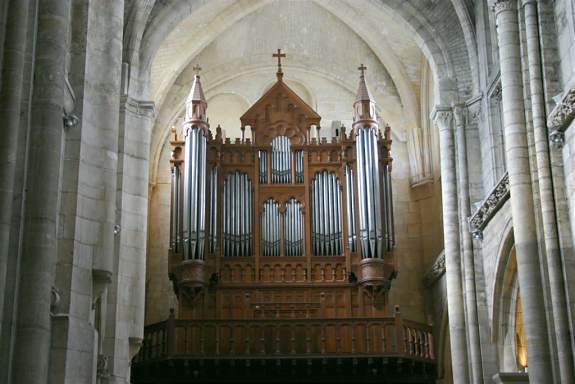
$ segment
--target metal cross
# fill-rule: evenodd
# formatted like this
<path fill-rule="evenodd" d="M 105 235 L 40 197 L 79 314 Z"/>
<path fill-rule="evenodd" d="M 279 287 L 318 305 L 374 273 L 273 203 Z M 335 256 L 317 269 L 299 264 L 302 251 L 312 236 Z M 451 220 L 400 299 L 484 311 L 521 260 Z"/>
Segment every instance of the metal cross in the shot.
<path fill-rule="evenodd" d="M 200 75 L 199 74 L 202 69 L 199 65 L 200 64 L 196 64 L 193 68 L 193 69 L 196 73 L 196 75 Z"/>
<path fill-rule="evenodd" d="M 362 64 L 361 64 L 359 68 L 358 66 L 358 70 L 362 71 L 361 72 L 361 77 L 364 77 L 364 71 L 368 68 Z"/>
<path fill-rule="evenodd" d="M 281 53 L 281 49 L 278 49 L 276 54 L 275 52 L 272 56 L 278 59 L 278 73 L 280 73 L 282 72 L 281 65 L 281 58 L 285 58 L 286 56 L 286 54 L 285 53 Z"/>

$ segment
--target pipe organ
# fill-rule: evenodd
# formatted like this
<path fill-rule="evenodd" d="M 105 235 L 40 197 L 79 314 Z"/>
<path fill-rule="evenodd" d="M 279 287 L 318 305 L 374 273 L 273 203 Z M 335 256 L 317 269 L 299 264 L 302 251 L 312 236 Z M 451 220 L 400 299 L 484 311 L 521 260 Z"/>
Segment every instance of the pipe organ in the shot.
<path fill-rule="evenodd" d="M 210 382 L 229 382 L 228 378 L 270 371 L 272 365 L 279 374 L 299 377 L 296 372 L 333 372 L 338 378 L 346 371 L 355 379 L 364 372 L 368 381 L 389 379 L 388 373 L 406 372 L 410 383 L 415 372 L 433 372 L 434 364 L 432 326 L 403 319 L 398 308 L 387 304 L 387 294 L 397 273 L 394 249 L 391 140 L 389 126 L 380 131 L 375 114 L 375 102 L 368 90 L 362 65 L 357 97 L 353 105 L 353 126 L 349 135 L 342 126 L 333 139 L 320 138 L 320 116 L 283 82 L 283 73 L 278 62 L 277 82 L 241 117 L 242 138 L 224 140 L 221 127 L 209 130 L 206 102 L 198 74 L 186 103 L 186 114 L 180 135 L 172 128 L 170 242 L 168 269 L 177 299 L 177 312 L 172 310 L 167 320 L 146 327 L 142 349 L 133 362 L 134 377 L 163 382 L 196 382 L 208 378 Z M 252 133 L 250 139 L 244 136 L 247 127 Z M 278 61 L 285 56 L 278 50 Z M 230 375 L 224 379 L 221 375 L 224 371 Z"/>
<path fill-rule="evenodd" d="M 245 319 L 269 315 L 268 306 L 275 308 L 275 316 L 281 317 L 292 311 L 311 317 L 320 317 L 326 314 L 353 316 L 386 314 L 386 307 L 375 304 L 384 298 L 396 273 L 394 249 L 390 127 L 380 130 L 375 114 L 375 103 L 368 90 L 362 70 L 356 101 L 353 106 L 354 122 L 350 133 L 343 126 L 332 140 L 312 138 L 310 132 L 321 132 L 320 116 L 283 82 L 283 72 L 279 69 L 277 83 L 241 117 L 242 133 L 246 128 L 252 131 L 251 138 L 224 139 L 220 126 L 210 133 L 207 117 L 207 104 L 197 75 L 188 99 L 182 135 L 172 131 L 172 182 L 169 271 L 179 296 L 179 314 L 185 318 Z"/>

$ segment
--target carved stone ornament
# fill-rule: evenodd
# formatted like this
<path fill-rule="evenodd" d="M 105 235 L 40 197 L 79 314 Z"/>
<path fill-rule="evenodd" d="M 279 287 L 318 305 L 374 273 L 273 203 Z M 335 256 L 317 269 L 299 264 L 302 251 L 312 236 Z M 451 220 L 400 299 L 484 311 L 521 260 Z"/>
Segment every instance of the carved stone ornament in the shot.
<path fill-rule="evenodd" d="M 99 354 L 97 358 L 97 377 L 101 379 L 104 379 L 109 377 L 108 356 L 101 354 Z"/>
<path fill-rule="evenodd" d="M 510 0 L 494 0 L 492 4 L 492 8 L 496 15 L 503 11 L 509 11 L 513 10 L 514 6 L 514 1 Z"/>
<path fill-rule="evenodd" d="M 478 208 L 469 219 L 469 229 L 475 239 L 482 239 L 481 232 L 496 213 L 510 196 L 509 181 L 508 173 L 507 172 L 484 200 L 483 200 Z"/>
<path fill-rule="evenodd" d="M 450 129 L 450 126 L 453 116 L 451 109 L 436 109 L 432 114 L 432 119 L 439 129 L 439 130 Z"/>
<path fill-rule="evenodd" d="M 552 111 L 549 116 L 548 121 L 548 126 L 550 131 L 563 131 L 568 128 L 571 123 L 575 117 L 575 86 L 566 92 L 563 96 L 561 100 Z"/>
<path fill-rule="evenodd" d="M 446 270 L 445 265 L 445 253 L 441 252 L 430 269 L 425 275 L 423 280 L 424 286 L 429 287 L 435 283 L 444 274 Z"/>

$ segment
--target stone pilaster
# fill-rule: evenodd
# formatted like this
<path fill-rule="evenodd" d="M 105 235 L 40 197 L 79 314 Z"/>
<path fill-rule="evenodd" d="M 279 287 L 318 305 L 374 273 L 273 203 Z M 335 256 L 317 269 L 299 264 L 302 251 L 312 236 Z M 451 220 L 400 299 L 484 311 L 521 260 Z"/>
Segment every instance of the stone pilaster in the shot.
<path fill-rule="evenodd" d="M 462 286 L 462 278 L 460 250 L 457 183 L 454 133 L 452 126 L 453 115 L 450 108 L 444 109 L 437 108 L 434 112 L 433 119 L 439 131 L 441 162 L 441 176 L 443 211 L 444 245 L 446 272 L 446 281 L 447 297 L 453 378 L 453 383 L 469 383 L 469 378 L 464 306 Z"/>
<path fill-rule="evenodd" d="M 571 334 L 569 325 L 568 310 L 559 240 L 558 227 L 549 152 L 546 122 L 545 99 L 542 75 L 540 40 L 537 4 L 537 0 L 523 0 L 528 59 L 530 90 L 536 159 L 544 241 L 547 260 L 555 335 L 557 344 L 557 353 L 559 364 L 559 371 L 561 382 L 575 382 L 571 341 Z"/>
<path fill-rule="evenodd" d="M 530 381 L 538 384 L 551 383 L 553 379 L 549 348 L 538 248 L 532 186 L 531 181 L 523 93 L 518 14 L 515 0 L 497 0 L 493 2 L 496 16 L 501 68 L 502 94 L 506 157 L 510 183 L 511 207 L 513 222 L 513 228 L 517 259 L 518 281 L 522 300 L 529 361 L 529 373 Z"/>

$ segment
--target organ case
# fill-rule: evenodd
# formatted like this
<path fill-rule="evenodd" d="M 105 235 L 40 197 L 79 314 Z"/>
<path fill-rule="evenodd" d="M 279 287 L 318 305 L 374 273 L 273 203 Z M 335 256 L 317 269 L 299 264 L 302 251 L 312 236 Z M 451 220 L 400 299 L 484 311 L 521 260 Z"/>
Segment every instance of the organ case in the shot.
<path fill-rule="evenodd" d="M 242 137 L 233 141 L 223 137 L 222 127 L 215 128 L 215 138 L 210 132 L 206 115 L 207 104 L 201 87 L 200 78 L 196 76 L 187 104 L 182 137 L 172 130 L 171 143 L 173 149 L 171 162 L 172 184 L 170 233 L 169 272 L 179 299 L 179 317 L 191 319 L 247 319 L 265 317 L 359 317 L 385 314 L 384 298 L 396 273 L 394 254 L 393 212 L 391 176 L 392 165 L 390 129 L 387 125 L 381 133 L 375 114 L 375 103 L 367 88 L 362 65 L 357 97 L 354 106 L 354 122 L 350 134 L 343 126 L 332 139 L 321 138 L 320 116 L 284 83 L 280 66 L 276 82 L 241 118 Z"/>

